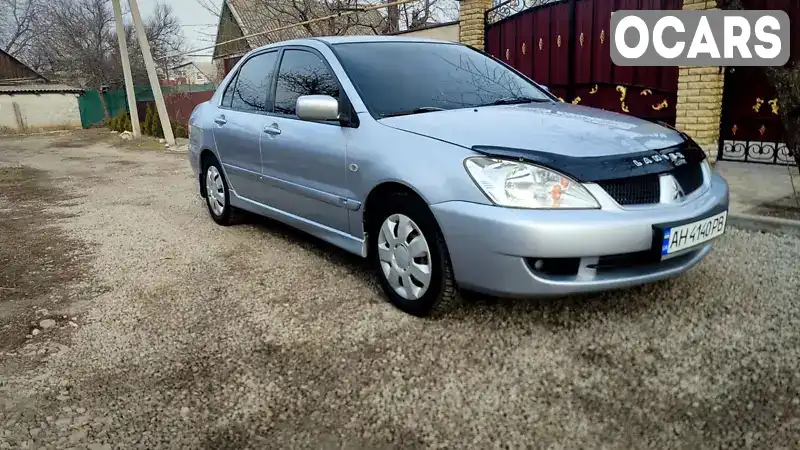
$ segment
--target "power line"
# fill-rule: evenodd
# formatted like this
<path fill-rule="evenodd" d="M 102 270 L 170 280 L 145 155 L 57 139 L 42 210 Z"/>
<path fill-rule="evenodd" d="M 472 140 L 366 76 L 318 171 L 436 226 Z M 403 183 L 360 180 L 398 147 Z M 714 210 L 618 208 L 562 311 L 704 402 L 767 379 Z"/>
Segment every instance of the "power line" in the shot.
<path fill-rule="evenodd" d="M 265 31 L 255 33 L 226 41 L 206 47 L 194 49 L 184 52 L 163 56 L 157 59 L 164 59 L 177 57 L 186 55 L 188 53 L 192 53 L 212 49 L 216 47 L 240 41 L 246 39 L 274 32 L 281 31 L 303 25 L 307 25 L 339 17 L 347 16 L 361 12 L 371 11 L 393 6 L 414 2 L 420 0 L 399 0 L 393 2 L 376 5 L 360 8 L 349 8 L 345 11 L 330 15 L 288 25 Z"/>

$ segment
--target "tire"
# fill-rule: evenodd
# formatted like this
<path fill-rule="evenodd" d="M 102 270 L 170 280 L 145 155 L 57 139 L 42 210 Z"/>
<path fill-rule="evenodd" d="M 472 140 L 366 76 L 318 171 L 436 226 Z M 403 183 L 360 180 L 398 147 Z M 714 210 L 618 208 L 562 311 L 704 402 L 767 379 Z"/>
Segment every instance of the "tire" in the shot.
<path fill-rule="evenodd" d="M 205 189 L 205 198 L 208 211 L 212 219 L 218 224 L 224 226 L 228 226 L 234 224 L 236 210 L 230 205 L 230 189 L 219 162 L 214 158 L 208 158 L 203 165 L 203 189 Z"/>
<path fill-rule="evenodd" d="M 407 194 L 393 194 L 381 203 L 380 210 L 375 213 L 369 232 L 371 261 L 382 289 L 392 304 L 404 312 L 421 317 L 442 313 L 457 302 L 458 293 L 445 240 L 433 215 L 423 201 Z"/>

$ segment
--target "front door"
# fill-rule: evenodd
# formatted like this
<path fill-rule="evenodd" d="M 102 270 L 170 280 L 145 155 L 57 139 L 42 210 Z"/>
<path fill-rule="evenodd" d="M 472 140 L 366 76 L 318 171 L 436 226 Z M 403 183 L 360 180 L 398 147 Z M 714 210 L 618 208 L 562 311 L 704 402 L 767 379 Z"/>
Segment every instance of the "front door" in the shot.
<path fill-rule="evenodd" d="M 238 196 L 253 200 L 261 201 L 264 194 L 261 178 L 261 165 L 260 138 L 271 102 L 271 89 L 278 52 L 273 51 L 255 55 L 247 60 L 232 79 L 225 91 L 222 101 L 214 118 L 214 136 L 221 161 L 232 189 Z"/>
<path fill-rule="evenodd" d="M 281 189 L 280 198 L 273 200 L 277 207 L 287 212 L 343 232 L 349 233 L 346 180 L 346 146 L 352 129 L 339 126 L 339 122 L 313 122 L 300 120 L 295 113 L 296 99 L 302 95 L 328 95 L 338 98 L 340 90 L 338 82 L 320 55 L 313 50 L 289 49 L 284 51 L 278 72 L 273 115 L 269 117 L 261 138 L 262 171 L 266 181 Z"/>

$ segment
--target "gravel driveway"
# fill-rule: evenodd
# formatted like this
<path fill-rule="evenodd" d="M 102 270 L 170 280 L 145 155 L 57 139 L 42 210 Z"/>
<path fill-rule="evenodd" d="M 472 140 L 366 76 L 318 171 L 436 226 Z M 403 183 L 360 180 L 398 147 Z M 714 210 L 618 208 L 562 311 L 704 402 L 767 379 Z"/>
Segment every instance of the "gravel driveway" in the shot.
<path fill-rule="evenodd" d="M 0 430 L 0 448 L 431 448 L 759 448 L 799 448 L 800 437 L 800 238 L 731 230 L 702 264 L 679 279 L 620 292 L 544 301 L 466 300 L 460 308 L 436 320 L 413 319 L 387 304 L 359 259 L 271 221 L 254 219 L 233 228 L 217 227 L 208 217 L 184 155 L 114 147 L 97 131 L 60 136 L 0 139 Z"/>

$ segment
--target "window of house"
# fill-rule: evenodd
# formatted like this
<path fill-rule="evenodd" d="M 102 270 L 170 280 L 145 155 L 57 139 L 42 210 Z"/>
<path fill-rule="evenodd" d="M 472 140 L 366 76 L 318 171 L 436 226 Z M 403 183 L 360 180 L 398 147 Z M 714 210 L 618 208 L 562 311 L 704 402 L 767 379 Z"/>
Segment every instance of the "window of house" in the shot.
<path fill-rule="evenodd" d="M 296 115 L 295 107 L 297 98 L 303 95 L 328 95 L 339 99 L 339 84 L 320 56 L 312 52 L 300 50 L 286 50 L 282 59 L 278 75 L 274 112 L 289 115 Z"/>
<path fill-rule="evenodd" d="M 232 98 L 231 107 L 236 110 L 247 112 L 262 113 L 271 111 L 271 104 L 270 94 L 274 70 L 277 59 L 278 52 L 274 51 L 269 53 L 259 54 L 247 60 L 238 72 L 237 78 Z"/>

